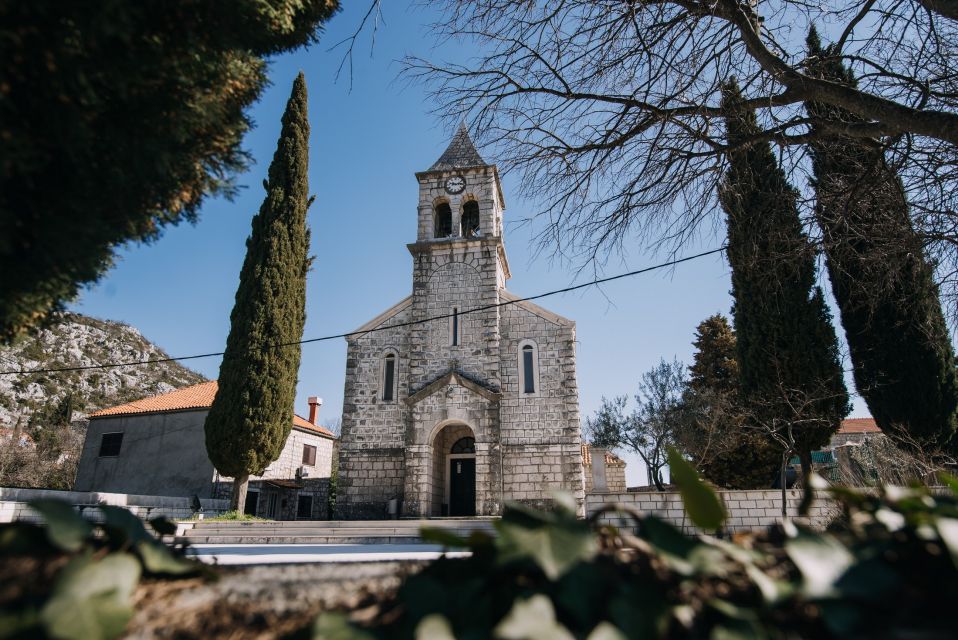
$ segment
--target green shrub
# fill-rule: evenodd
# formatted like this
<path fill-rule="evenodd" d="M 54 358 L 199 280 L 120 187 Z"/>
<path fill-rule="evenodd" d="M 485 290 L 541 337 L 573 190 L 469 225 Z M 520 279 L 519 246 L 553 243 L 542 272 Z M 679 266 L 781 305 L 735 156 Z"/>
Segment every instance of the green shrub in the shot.
<path fill-rule="evenodd" d="M 68 502 L 44 498 L 29 505 L 42 516 L 45 526 L 23 522 L 0 525 L 0 607 L 0 638 L 56 638 L 64 640 L 108 639 L 118 637 L 133 614 L 132 595 L 142 575 L 169 577 L 195 575 L 205 570 L 202 565 L 183 556 L 182 547 L 169 547 L 147 530 L 142 522 L 127 509 L 113 506 L 98 506 L 103 522 L 90 522 L 79 515 Z M 161 536 L 175 533 L 175 524 L 161 517 L 150 520 L 150 526 Z"/>
<path fill-rule="evenodd" d="M 394 599 L 380 606 L 371 618 L 368 608 L 361 623 L 335 613 L 322 614 L 312 631 L 315 638 L 586 638 L 593 640 L 620 638 L 822 638 L 877 637 L 948 638 L 958 627 L 958 481 L 950 479 L 952 495 L 935 495 L 923 488 L 888 488 L 872 496 L 845 489 L 828 489 L 844 510 L 847 527 L 839 533 L 818 532 L 789 523 L 765 532 L 737 536 L 733 542 L 709 536 L 688 536 L 658 518 L 625 511 L 635 521 L 635 532 L 608 526 L 593 527 L 577 518 L 569 505 L 547 513 L 511 505 L 499 523 L 496 539 L 478 532 L 464 540 L 440 531 L 424 532 L 434 542 L 471 549 L 472 557 L 440 559 L 406 580 Z M 717 513 L 696 477 L 679 481 L 688 490 L 685 507 L 694 521 L 708 521 Z"/>

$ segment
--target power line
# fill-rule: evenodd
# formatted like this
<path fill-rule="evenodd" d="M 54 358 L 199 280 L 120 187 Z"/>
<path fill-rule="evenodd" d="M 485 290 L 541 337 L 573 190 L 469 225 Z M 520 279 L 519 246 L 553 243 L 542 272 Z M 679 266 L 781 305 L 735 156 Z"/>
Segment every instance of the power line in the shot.
<path fill-rule="evenodd" d="M 434 316 L 428 318 L 381 326 L 362 331 L 358 331 L 271 345 L 265 348 L 276 348 L 327 341 L 337 339 L 363 336 L 370 333 L 420 324 L 450 318 L 454 315 L 461 316 L 574 291 L 661 269 L 722 252 L 727 248 L 723 246 L 715 249 L 636 270 L 531 296 L 482 306 L 453 313 Z M 9 371 L 0 371 L 0 376 L 66 372 L 138 366 L 190 360 L 222 356 L 224 351 L 185 356 L 71 367 Z"/>

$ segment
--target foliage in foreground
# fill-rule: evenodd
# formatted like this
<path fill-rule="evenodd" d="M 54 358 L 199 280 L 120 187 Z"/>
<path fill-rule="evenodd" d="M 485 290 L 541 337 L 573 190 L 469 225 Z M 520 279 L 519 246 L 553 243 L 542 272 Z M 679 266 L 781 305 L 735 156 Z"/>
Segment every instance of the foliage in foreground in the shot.
<path fill-rule="evenodd" d="M 69 503 L 46 498 L 29 504 L 41 515 L 46 527 L 24 522 L 0 525 L 0 634 L 0 638 L 49 638 L 85 640 L 114 638 L 120 635 L 133 613 L 131 597 L 142 575 L 173 577 L 193 575 L 203 572 L 203 566 L 182 556 L 181 549 L 168 547 L 146 530 L 142 521 L 125 508 L 111 506 L 98 506 L 103 522 L 91 522 L 80 516 Z M 150 526 L 160 535 L 174 534 L 176 526 L 163 517 L 151 519 Z"/>
<path fill-rule="evenodd" d="M 498 539 L 475 533 L 466 541 L 436 530 L 427 534 L 435 542 L 472 549 L 471 558 L 443 558 L 407 580 L 396 597 L 361 625 L 338 613 L 320 616 L 313 631 L 315 638 L 503 638 L 507 639 L 740 638 L 951 637 L 958 624 L 958 569 L 958 481 L 950 479 L 952 495 L 934 496 L 925 489 L 888 488 L 872 496 L 845 489 L 828 489 L 844 510 L 844 529 L 826 534 L 789 523 L 764 534 L 737 535 L 733 542 L 709 536 L 690 537 L 658 518 L 631 513 L 637 533 L 605 526 L 594 532 L 587 523 L 576 519 L 570 505 L 547 514 L 513 504 L 498 524 Z M 717 499 L 687 465 L 680 482 L 689 515 L 703 527 L 722 521 Z"/>

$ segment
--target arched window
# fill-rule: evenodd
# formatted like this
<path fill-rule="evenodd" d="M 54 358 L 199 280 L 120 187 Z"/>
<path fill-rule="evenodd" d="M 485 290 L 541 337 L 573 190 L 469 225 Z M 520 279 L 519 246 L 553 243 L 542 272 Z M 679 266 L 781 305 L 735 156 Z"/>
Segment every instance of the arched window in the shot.
<path fill-rule="evenodd" d="M 454 443 L 451 449 L 451 454 L 475 454 L 475 440 L 471 437 L 463 437 Z"/>
<path fill-rule="evenodd" d="M 476 201 L 470 200 L 463 205 L 463 209 L 461 221 L 461 236 L 465 238 L 478 238 L 480 235 L 480 225 L 479 206 Z"/>
<path fill-rule="evenodd" d="M 386 353 L 383 364 L 382 393 L 382 400 L 385 402 L 391 402 L 395 399 L 396 377 L 396 363 L 397 359 L 395 353 Z"/>
<path fill-rule="evenodd" d="M 434 212 L 434 238 L 446 238 L 452 235 L 452 214 L 450 205 L 444 202 L 436 205 Z"/>
<path fill-rule="evenodd" d="M 519 386 L 521 395 L 532 395 L 537 394 L 539 386 L 539 374 L 537 346 L 536 343 L 530 340 L 525 340 L 519 343 L 519 360 L 518 364 L 519 374 Z"/>
<path fill-rule="evenodd" d="M 451 346 L 460 346 L 460 337 L 459 333 L 460 327 L 460 321 L 458 308 L 454 307 L 450 316 L 450 342 Z"/>

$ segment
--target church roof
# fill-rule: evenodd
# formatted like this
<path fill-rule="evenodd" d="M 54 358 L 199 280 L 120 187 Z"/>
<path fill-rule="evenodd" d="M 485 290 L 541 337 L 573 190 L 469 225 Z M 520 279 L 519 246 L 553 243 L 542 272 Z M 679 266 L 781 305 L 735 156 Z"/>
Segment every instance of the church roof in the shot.
<path fill-rule="evenodd" d="M 428 171 L 437 171 L 471 167 L 487 166 L 486 162 L 482 159 L 475 147 L 463 121 L 449 145 L 437 161 L 430 167 Z"/>

